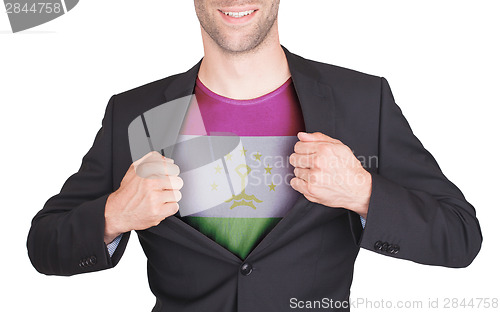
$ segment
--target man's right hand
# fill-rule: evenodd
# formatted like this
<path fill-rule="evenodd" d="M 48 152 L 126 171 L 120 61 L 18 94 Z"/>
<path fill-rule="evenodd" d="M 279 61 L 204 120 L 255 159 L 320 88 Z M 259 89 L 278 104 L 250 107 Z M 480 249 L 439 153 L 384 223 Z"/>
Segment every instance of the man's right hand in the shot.
<path fill-rule="evenodd" d="M 133 230 L 143 230 L 157 225 L 167 217 L 175 214 L 179 208 L 178 202 L 181 198 L 180 188 L 182 187 L 183 183 L 182 179 L 178 176 L 180 171 L 178 166 L 174 164 L 173 160 L 165 157 L 155 151 L 147 154 L 140 159 L 132 163 L 121 182 L 120 187 L 108 197 L 105 208 L 105 221 L 104 242 L 108 244 L 121 234 Z"/>

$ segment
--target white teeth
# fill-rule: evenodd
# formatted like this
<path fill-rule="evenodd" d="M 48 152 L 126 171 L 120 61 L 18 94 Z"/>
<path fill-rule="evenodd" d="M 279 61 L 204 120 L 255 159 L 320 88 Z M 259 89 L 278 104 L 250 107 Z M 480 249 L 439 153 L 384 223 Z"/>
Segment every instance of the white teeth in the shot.
<path fill-rule="evenodd" d="M 225 15 L 230 16 L 235 18 L 239 18 L 245 16 L 246 16 L 253 13 L 256 10 L 247 10 L 249 11 L 237 12 L 223 12 Z"/>

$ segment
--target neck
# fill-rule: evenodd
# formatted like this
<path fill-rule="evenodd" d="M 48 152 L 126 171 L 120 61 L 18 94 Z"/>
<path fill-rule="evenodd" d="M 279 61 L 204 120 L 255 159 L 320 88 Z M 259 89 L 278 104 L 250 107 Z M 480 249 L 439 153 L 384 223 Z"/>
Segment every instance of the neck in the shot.
<path fill-rule="evenodd" d="M 253 99 L 273 91 L 284 83 L 291 75 L 288 66 L 286 56 L 280 45 L 277 30 L 271 32 L 261 44 L 253 50 L 242 53 L 230 53 L 224 50 L 213 41 L 202 29 L 202 35 L 205 54 L 201 64 L 198 76 L 205 86 L 213 92 L 225 97 L 236 99 Z"/>

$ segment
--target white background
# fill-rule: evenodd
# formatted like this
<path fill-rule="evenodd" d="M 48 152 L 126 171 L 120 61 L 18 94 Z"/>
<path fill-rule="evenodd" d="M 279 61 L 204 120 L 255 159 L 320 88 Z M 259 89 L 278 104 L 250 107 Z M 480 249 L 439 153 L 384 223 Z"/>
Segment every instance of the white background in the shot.
<path fill-rule="evenodd" d="M 150 311 L 155 301 L 149 290 L 146 274 L 146 259 L 134 233 L 119 266 L 111 270 L 70 277 L 51 277 L 38 274 L 29 262 L 25 245 L 31 219 L 49 197 L 59 192 L 64 181 L 79 168 L 83 156 L 89 149 L 99 128 L 107 101 L 112 95 L 188 69 L 202 57 L 201 36 L 192 1 L 128 0 L 83 0 L 65 16 L 23 33 L 12 34 L 4 9 L 0 13 L 0 75 L 2 194 L 0 277 L 3 287 L 0 303 L 0 311 Z M 447 177 L 460 187 L 467 199 L 476 207 L 484 238 L 482 250 L 472 265 L 465 269 L 453 269 L 420 265 L 361 250 L 356 265 L 351 297 L 375 301 L 422 300 L 426 306 L 428 298 L 475 298 L 500 298 L 498 259 L 499 211 L 499 96 L 500 50 L 498 40 L 500 25 L 498 1 L 400 1 L 314 1 L 284 0 L 281 4 L 279 19 L 281 43 L 291 51 L 309 58 L 388 78 L 397 101 L 417 136 L 436 158 Z M 361 306 L 356 311 L 385 311 Z M 493 311 L 479 308 L 470 311 Z"/>

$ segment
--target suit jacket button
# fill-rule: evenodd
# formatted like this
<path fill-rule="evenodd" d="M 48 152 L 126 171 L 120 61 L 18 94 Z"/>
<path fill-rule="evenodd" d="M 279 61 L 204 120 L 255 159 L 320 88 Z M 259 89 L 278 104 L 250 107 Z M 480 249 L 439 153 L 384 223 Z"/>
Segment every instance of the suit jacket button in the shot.
<path fill-rule="evenodd" d="M 90 265 L 95 265 L 97 261 L 96 257 L 95 256 L 91 256 L 89 259 Z"/>
<path fill-rule="evenodd" d="M 374 249 L 377 250 L 381 250 L 382 246 L 382 242 L 381 241 L 377 241 L 374 245 Z"/>
<path fill-rule="evenodd" d="M 84 259 L 80 260 L 80 264 L 82 268 L 83 266 L 83 268 L 88 266 L 88 263 L 85 261 L 88 259 Z"/>
<path fill-rule="evenodd" d="M 397 254 L 399 252 L 400 248 L 398 245 L 394 245 L 393 248 L 393 254 Z"/>
<path fill-rule="evenodd" d="M 248 263 L 244 263 L 241 267 L 240 270 L 241 274 L 246 276 L 250 275 L 253 270 L 253 269 L 252 265 Z"/>
<path fill-rule="evenodd" d="M 386 242 L 384 242 L 381 247 L 381 250 L 385 252 L 387 251 L 389 244 Z"/>
<path fill-rule="evenodd" d="M 394 252 L 394 245 L 390 244 L 389 245 L 388 247 L 387 245 L 387 251 L 388 253 L 393 254 Z"/>

